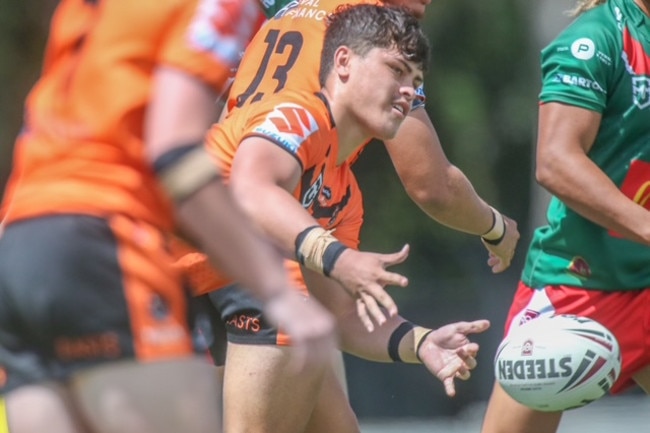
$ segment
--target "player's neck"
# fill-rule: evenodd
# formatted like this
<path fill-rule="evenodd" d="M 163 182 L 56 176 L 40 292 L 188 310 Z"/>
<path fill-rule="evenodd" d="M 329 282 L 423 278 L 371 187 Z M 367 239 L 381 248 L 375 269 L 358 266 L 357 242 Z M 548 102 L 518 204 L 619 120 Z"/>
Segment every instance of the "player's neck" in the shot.
<path fill-rule="evenodd" d="M 354 152 L 371 138 L 365 132 L 355 115 L 351 113 L 342 95 L 336 95 L 336 91 L 332 92 L 325 88 L 320 91 L 326 97 L 333 120 L 337 131 L 338 141 L 337 165 L 339 165 L 347 160 Z"/>

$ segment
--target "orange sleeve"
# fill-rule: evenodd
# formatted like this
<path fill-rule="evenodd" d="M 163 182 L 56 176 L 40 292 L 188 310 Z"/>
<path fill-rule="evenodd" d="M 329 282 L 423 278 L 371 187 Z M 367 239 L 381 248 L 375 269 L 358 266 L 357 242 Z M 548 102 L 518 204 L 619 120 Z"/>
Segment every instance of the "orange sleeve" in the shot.
<path fill-rule="evenodd" d="M 160 63 L 176 67 L 190 73 L 220 91 L 225 86 L 226 80 L 230 77 L 254 31 L 259 27 L 260 10 L 255 0 L 232 1 L 228 0 L 195 0 L 180 2 L 178 15 L 168 28 L 160 55 Z"/>

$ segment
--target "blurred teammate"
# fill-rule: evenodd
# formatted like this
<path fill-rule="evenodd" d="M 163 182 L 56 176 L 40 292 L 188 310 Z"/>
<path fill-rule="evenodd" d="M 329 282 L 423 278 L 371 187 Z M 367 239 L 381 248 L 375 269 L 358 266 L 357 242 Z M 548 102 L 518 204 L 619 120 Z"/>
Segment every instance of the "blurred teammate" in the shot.
<path fill-rule="evenodd" d="M 301 299 L 291 288 L 279 254 L 256 233 L 235 204 L 202 146 L 202 138 L 214 115 L 214 101 L 258 18 L 256 5 L 243 1 L 99 1 L 65 0 L 59 4 L 52 21 L 42 75 L 27 98 L 25 124 L 16 144 L 13 170 L 2 205 L 2 232 L 0 243 L 0 393 L 6 403 L 11 433 L 36 432 L 212 432 L 220 430 L 218 390 L 209 365 L 194 355 L 182 278 L 172 264 L 166 240 L 176 225 L 220 266 L 263 299 L 266 313 L 304 349 L 296 360 L 304 369 L 319 368 L 334 345 L 332 317 L 314 301 Z"/>
<path fill-rule="evenodd" d="M 646 0 L 590 0 L 579 2 L 576 11 L 578 18 L 542 51 L 541 63 L 543 82 L 540 98 L 536 175 L 539 183 L 554 195 L 547 211 L 548 225 L 537 228 L 529 249 L 526 264 L 506 322 L 506 332 L 524 322 L 539 316 L 556 313 L 591 317 L 611 330 L 618 339 L 622 356 L 622 371 L 611 391 L 617 393 L 635 383 L 650 393 L 650 266 L 650 202 L 649 198 L 650 169 L 650 2 Z M 536 412 L 514 401 L 496 384 L 489 402 L 482 433 L 553 433 L 557 431 L 562 412 Z"/>
<path fill-rule="evenodd" d="M 208 144 L 224 173 L 229 175 L 234 194 L 252 219 L 286 255 L 301 261 L 309 292 L 322 297 L 330 309 L 341 316 L 343 347 L 360 356 L 383 361 L 424 362 L 444 382 L 448 394 L 454 395 L 454 378 L 467 378 L 479 346 L 468 341 L 467 334 L 487 329 L 488 321 L 452 324 L 434 331 L 418 327 L 395 315 L 370 335 L 348 301 L 352 298 L 337 284 L 337 279 L 347 286 L 355 286 L 337 276 L 346 271 L 361 281 L 373 279 L 382 256 L 356 251 L 363 215 L 361 193 L 350 169 L 349 158 L 372 137 L 391 138 L 410 110 L 428 53 L 428 45 L 415 19 L 404 11 L 372 5 L 356 5 L 332 16 L 322 56 L 320 82 L 324 87 L 320 93 L 287 90 L 232 112 L 228 119 L 209 133 Z M 287 337 L 264 319 L 258 305 L 243 293 L 238 284 L 212 291 L 208 295 L 225 320 L 229 333 L 225 378 L 225 429 L 229 432 L 246 432 L 358 431 L 358 425 L 339 383 L 328 370 L 323 374 L 306 373 L 297 377 L 286 375 L 292 347 L 286 347 Z M 372 79 L 367 78 L 366 70 L 374 70 Z M 356 295 L 360 301 L 366 294 L 360 290 Z"/>

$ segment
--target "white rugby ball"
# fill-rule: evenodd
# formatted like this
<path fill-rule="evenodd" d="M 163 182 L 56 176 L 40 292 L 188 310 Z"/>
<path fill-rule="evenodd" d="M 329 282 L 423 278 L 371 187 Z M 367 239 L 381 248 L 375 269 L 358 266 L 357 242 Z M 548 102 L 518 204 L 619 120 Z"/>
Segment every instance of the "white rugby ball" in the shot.
<path fill-rule="evenodd" d="M 531 408 L 541 411 L 560 411 L 581 407 L 600 398 L 609 390 L 620 374 L 621 358 L 618 342 L 612 333 L 601 324 L 588 318 L 570 315 L 554 315 L 535 318 L 510 331 L 509 335 L 499 345 L 495 358 L 495 376 L 502 388 L 515 400 Z"/>

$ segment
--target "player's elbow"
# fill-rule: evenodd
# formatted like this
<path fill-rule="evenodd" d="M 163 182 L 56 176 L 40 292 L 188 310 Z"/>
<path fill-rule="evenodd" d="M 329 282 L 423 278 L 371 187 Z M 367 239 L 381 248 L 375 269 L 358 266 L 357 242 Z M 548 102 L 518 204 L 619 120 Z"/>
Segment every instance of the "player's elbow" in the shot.
<path fill-rule="evenodd" d="M 458 189 L 456 186 L 458 168 L 451 166 L 445 171 L 445 176 L 426 182 L 413 182 L 404 184 L 406 191 L 410 198 L 420 207 L 427 210 L 428 213 L 433 214 L 445 213 L 454 203 L 459 198 Z"/>
<path fill-rule="evenodd" d="M 535 177 L 537 183 L 552 193 L 557 187 L 558 183 L 562 177 L 561 175 L 562 166 L 564 162 L 560 156 L 556 157 L 551 153 L 538 153 L 536 162 Z"/>

